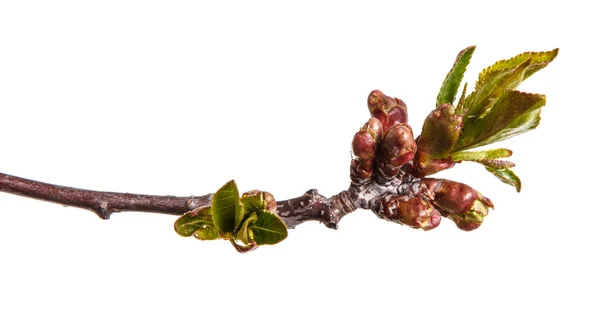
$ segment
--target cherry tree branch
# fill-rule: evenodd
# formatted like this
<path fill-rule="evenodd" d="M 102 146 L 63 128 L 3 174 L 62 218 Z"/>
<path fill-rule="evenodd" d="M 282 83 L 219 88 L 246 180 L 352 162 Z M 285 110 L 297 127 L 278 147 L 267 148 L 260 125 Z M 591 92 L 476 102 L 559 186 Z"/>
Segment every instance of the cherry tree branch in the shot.
<path fill-rule="evenodd" d="M 197 208 L 211 206 L 213 194 L 183 197 L 173 196 L 163 196 L 97 191 L 74 188 L 40 182 L 6 174 L 0 173 L 0 191 L 36 199 L 89 210 L 95 213 L 102 219 L 109 219 L 112 213 L 121 212 L 143 212 L 176 215 L 181 215 Z M 385 185 L 374 183 L 364 186 L 351 185 L 349 189 L 328 198 L 318 193 L 316 189 L 311 189 L 299 197 L 277 202 L 277 213 L 290 229 L 302 223 L 309 221 L 319 221 L 329 228 L 336 229 L 341 218 L 359 208 L 365 208 L 370 209 L 374 204 L 373 200 L 384 195 L 395 194 L 416 194 L 420 181 L 394 179 Z"/>
<path fill-rule="evenodd" d="M 196 208 L 210 206 L 212 201 L 212 194 L 185 197 L 148 195 L 87 190 L 45 183 L 6 174 L 0 173 L 0 191 L 36 199 L 89 210 L 95 213 L 102 219 L 109 219 L 111 214 L 117 212 L 144 212 L 177 215 L 181 215 Z M 337 228 L 337 224 L 344 215 L 356 209 L 352 203 L 348 203 L 347 191 L 330 198 L 326 198 L 313 189 L 298 198 L 277 202 L 277 212 L 290 229 L 306 221 L 320 221 L 330 228 Z"/>
<path fill-rule="evenodd" d="M 209 206 L 211 202 L 211 195 L 182 197 L 170 196 L 161 196 L 95 191 L 68 187 L 39 182 L 6 174 L 0 173 L 0 191 L 27 197 L 90 210 L 103 219 L 108 219 L 113 212 L 144 212 L 181 215 L 188 211 L 198 207 Z"/>

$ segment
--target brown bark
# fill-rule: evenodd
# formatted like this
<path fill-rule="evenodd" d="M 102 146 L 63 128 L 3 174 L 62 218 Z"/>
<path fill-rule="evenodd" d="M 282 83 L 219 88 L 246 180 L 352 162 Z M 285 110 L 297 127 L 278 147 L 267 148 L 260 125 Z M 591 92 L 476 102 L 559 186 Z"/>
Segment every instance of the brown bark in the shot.
<path fill-rule="evenodd" d="M 35 181 L 6 174 L 0 173 L 0 191 L 32 198 L 90 210 L 103 219 L 108 219 L 113 212 L 144 212 L 177 215 L 181 215 L 196 208 L 210 206 L 212 201 L 212 195 L 177 197 L 179 196 L 162 196 L 96 191 L 67 187 Z M 412 195 L 418 192 L 420 180 L 401 180 L 396 178 L 382 186 L 375 182 L 363 186 L 351 185 L 349 189 L 328 198 L 320 194 L 314 188 L 299 197 L 277 202 L 277 213 L 290 229 L 306 221 L 319 221 L 329 228 L 336 229 L 341 218 L 359 208 L 371 209 L 373 200 L 382 196 L 391 194 Z"/>

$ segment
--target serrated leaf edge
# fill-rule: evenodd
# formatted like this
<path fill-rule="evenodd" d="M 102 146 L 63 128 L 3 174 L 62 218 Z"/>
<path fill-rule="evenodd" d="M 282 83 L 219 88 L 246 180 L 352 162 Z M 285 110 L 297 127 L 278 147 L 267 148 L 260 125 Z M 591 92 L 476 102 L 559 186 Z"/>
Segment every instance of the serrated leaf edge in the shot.
<path fill-rule="evenodd" d="M 501 169 L 489 167 L 485 167 L 485 169 L 489 172 L 493 174 L 504 183 L 515 187 L 517 192 L 519 193 L 521 189 L 522 186 L 520 178 L 511 170 L 509 169 Z M 500 171 L 507 172 L 513 177 L 509 179 L 505 176 L 498 175 Z"/>
<path fill-rule="evenodd" d="M 482 70 L 478 76 L 478 79 L 475 85 L 475 90 L 479 89 L 483 83 L 485 76 L 488 76 L 490 74 L 500 72 L 498 71 L 509 69 L 507 68 L 502 68 L 492 71 L 492 69 L 501 63 L 506 63 L 514 59 L 521 58 L 525 56 L 531 56 L 525 60 L 532 59 L 536 56 L 546 54 L 552 55 L 550 59 L 542 62 L 533 62 L 533 64 L 542 64 L 546 63 L 547 64 L 554 60 L 557 56 L 560 48 L 554 48 L 556 49 L 546 51 L 536 52 L 532 51 L 526 52 L 521 53 L 517 55 L 507 59 L 498 60 L 498 61 Z M 518 65 L 512 68 L 516 68 L 521 65 Z"/>
<path fill-rule="evenodd" d="M 469 64 L 473 54 L 477 46 L 469 46 L 459 52 L 452 67 L 445 77 L 438 93 L 438 97 L 436 99 L 436 107 L 444 103 L 454 103 L 455 97 L 456 99 L 456 94 L 464 77 L 464 75 Z M 456 88 L 451 88 L 455 91 L 452 92 L 453 95 L 451 100 L 447 101 L 441 98 L 445 95 L 444 91 L 448 88 L 449 81 L 454 74 L 458 74 Z M 458 64 L 465 59 L 465 63 L 466 62 L 463 69 L 460 69 L 459 72 L 456 72 Z"/>

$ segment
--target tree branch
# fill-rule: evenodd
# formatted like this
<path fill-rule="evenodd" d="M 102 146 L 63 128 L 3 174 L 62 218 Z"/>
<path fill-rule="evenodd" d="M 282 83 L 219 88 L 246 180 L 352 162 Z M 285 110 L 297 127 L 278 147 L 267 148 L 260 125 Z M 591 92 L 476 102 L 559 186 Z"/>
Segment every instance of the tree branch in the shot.
<path fill-rule="evenodd" d="M 45 201 L 86 209 L 96 213 L 101 219 L 109 219 L 111 214 L 117 212 L 144 212 L 177 215 L 181 215 L 196 208 L 211 206 L 212 200 L 212 193 L 201 196 L 178 197 L 174 196 L 162 196 L 96 191 L 68 187 L 40 182 L 6 174 L 0 173 L 0 191 Z M 327 227 L 336 229 L 339 221 L 344 215 L 356 209 L 352 203 L 348 203 L 348 192 L 343 192 L 330 198 L 326 198 L 313 189 L 297 198 L 277 202 L 277 212 L 289 228 L 293 228 L 303 222 L 313 220 L 323 222 Z"/>
<path fill-rule="evenodd" d="M 87 190 L 44 183 L 6 174 L 0 173 L 0 191 L 27 197 L 90 210 L 103 219 L 109 219 L 111 214 L 117 212 L 143 212 L 176 215 L 180 216 L 187 212 L 197 208 L 211 206 L 212 202 L 212 194 L 185 197 L 148 195 Z M 329 228 L 336 229 L 341 218 L 359 208 L 365 208 L 370 209 L 374 204 L 373 199 L 392 194 L 412 195 L 416 194 L 421 180 L 410 180 L 397 178 L 383 185 L 373 182 L 364 186 L 351 185 L 349 189 L 328 198 L 318 193 L 316 189 L 311 189 L 300 197 L 277 202 L 277 213 L 290 229 L 306 221 L 319 221 Z"/>
<path fill-rule="evenodd" d="M 157 196 L 125 193 L 105 192 L 73 188 L 45 183 L 0 173 L 0 191 L 27 197 L 90 210 L 103 219 L 108 219 L 113 212 L 144 212 L 181 215 L 188 211 L 198 207 L 210 206 L 212 194 L 195 197 Z"/>

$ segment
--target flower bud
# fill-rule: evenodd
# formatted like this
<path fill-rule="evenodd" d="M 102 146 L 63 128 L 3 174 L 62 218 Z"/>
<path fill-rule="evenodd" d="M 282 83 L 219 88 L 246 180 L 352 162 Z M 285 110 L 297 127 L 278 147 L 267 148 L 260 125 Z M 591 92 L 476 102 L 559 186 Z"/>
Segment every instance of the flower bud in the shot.
<path fill-rule="evenodd" d="M 442 215 L 446 216 L 455 222 L 460 229 L 468 231 L 473 230 L 479 227 L 483 221 L 484 217 L 488 214 L 489 208 L 493 208 L 493 203 L 474 189 L 467 185 L 461 183 L 443 179 L 426 178 L 422 180 L 423 194 L 429 195 L 432 199 L 434 206 L 440 211 Z"/>
<path fill-rule="evenodd" d="M 351 180 L 357 184 L 363 184 L 369 180 L 373 172 L 373 166 L 375 155 L 377 150 L 377 146 L 381 138 L 382 128 L 380 121 L 372 117 L 361 129 L 360 131 L 356 133 L 352 142 L 352 150 L 354 158 L 351 164 Z"/>
<path fill-rule="evenodd" d="M 463 123 L 463 117 L 459 115 L 454 114 L 455 108 L 450 104 L 443 104 L 432 111 L 424 121 L 422 132 L 417 139 L 417 145 L 418 149 L 412 166 L 409 172 L 418 177 L 424 177 L 452 167 L 455 164 L 450 156 L 460 134 Z"/>
<path fill-rule="evenodd" d="M 413 160 L 412 164 L 405 170 L 407 171 L 416 177 L 422 178 L 453 167 L 455 163 L 452 159 L 452 157 L 443 158 L 439 159 L 431 159 L 430 156 L 425 153 L 418 148 Z M 419 138 L 417 138 L 417 143 L 419 142 Z"/>
<path fill-rule="evenodd" d="M 378 173 L 377 180 L 383 183 L 392 179 L 397 176 L 400 171 L 402 166 L 411 160 L 414 156 L 416 149 L 416 144 L 412 135 L 412 129 L 406 124 L 400 124 L 388 129 L 383 139 L 376 157 L 377 175 Z"/>
<path fill-rule="evenodd" d="M 383 127 L 381 123 L 378 119 L 374 118 L 371 118 L 361 128 L 361 131 L 366 131 L 370 133 L 373 138 L 377 142 L 379 142 L 382 136 L 383 132 Z"/>
<path fill-rule="evenodd" d="M 394 167 L 399 167 L 412 160 L 417 149 L 417 146 L 413 136 L 412 130 L 409 125 L 402 123 L 404 124 L 399 124 L 388 130 L 382 142 L 382 153 L 386 160 Z"/>
<path fill-rule="evenodd" d="M 481 224 L 488 213 L 488 207 L 482 202 L 478 200 L 475 200 L 471 208 L 464 215 L 452 214 L 448 215 L 448 218 L 452 220 L 456 223 L 457 227 L 461 229 L 461 230 L 470 231 L 477 229 Z"/>
<path fill-rule="evenodd" d="M 440 214 L 429 201 L 427 201 L 419 197 L 400 195 L 387 195 L 377 202 L 373 210 L 380 218 L 384 219 L 415 228 L 419 228 L 425 230 L 431 230 L 439 225 L 441 218 Z"/>
<path fill-rule="evenodd" d="M 441 158 L 448 157 L 451 153 L 454 146 L 460 134 L 463 123 L 463 117 L 459 115 L 454 114 L 455 109 L 453 105 L 449 104 L 444 104 L 439 106 L 430 113 L 425 120 L 423 126 L 418 143 L 419 150 L 434 158 Z"/>
<path fill-rule="evenodd" d="M 371 159 L 375 157 L 375 155 L 377 144 L 376 140 L 372 136 L 371 134 L 366 131 L 360 131 L 355 134 L 352 143 L 352 150 L 355 157 L 361 159 Z"/>
<path fill-rule="evenodd" d="M 407 113 L 407 106 L 402 100 L 384 95 L 380 90 L 374 90 L 369 94 L 368 101 L 368 107 L 372 117 L 376 118 L 382 123 L 384 131 L 400 123 L 406 123 L 408 118 Z"/>

